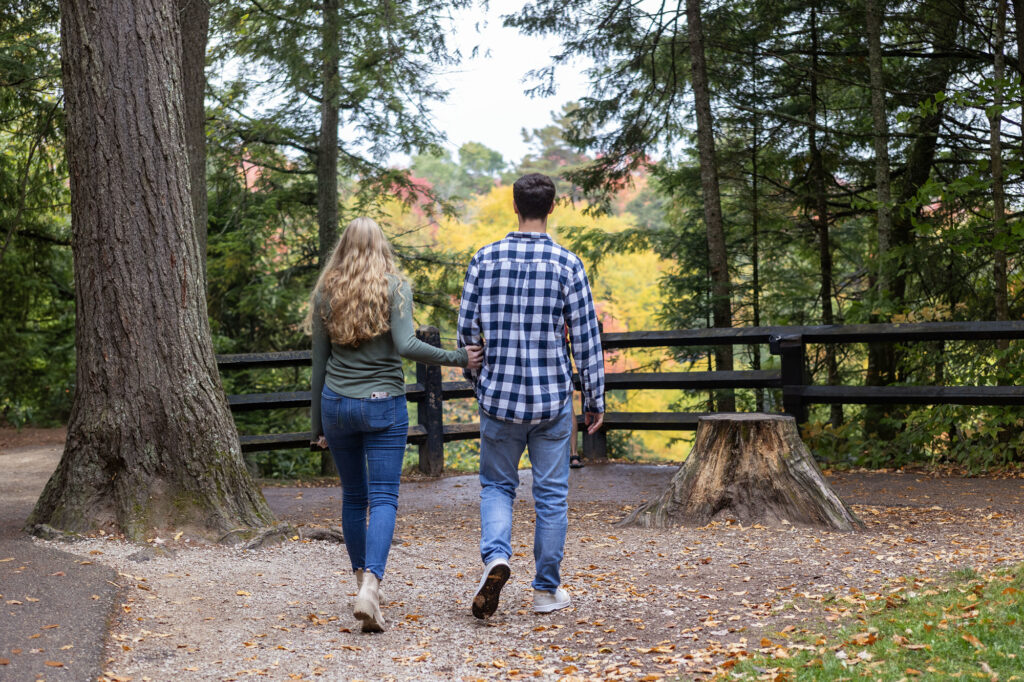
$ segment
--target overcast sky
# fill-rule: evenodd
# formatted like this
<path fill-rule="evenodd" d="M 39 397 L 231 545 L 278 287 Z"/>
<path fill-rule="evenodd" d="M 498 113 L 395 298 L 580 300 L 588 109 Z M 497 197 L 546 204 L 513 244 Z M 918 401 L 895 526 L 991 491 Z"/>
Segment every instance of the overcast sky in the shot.
<path fill-rule="evenodd" d="M 461 144 L 471 141 L 480 142 L 500 152 L 507 161 L 517 161 L 530 150 L 522 138 L 521 130 L 543 127 L 551 122 L 551 112 L 560 110 L 563 103 L 578 99 L 586 93 L 586 83 L 578 68 L 560 68 L 558 72 L 558 93 L 551 97 L 531 98 L 524 94 L 527 84 L 523 79 L 528 71 L 549 65 L 551 56 L 559 51 L 559 41 L 554 38 L 524 37 L 515 29 L 502 27 L 501 15 L 513 13 L 524 4 L 508 0 L 492 0 L 486 13 L 476 6 L 456 14 L 456 32 L 450 47 L 461 49 L 464 56 L 463 63 L 439 77 L 439 86 L 451 91 L 447 101 L 434 106 L 435 123 L 449 138 L 448 148 L 454 152 Z M 480 47 L 478 57 L 469 58 L 475 45 Z"/>

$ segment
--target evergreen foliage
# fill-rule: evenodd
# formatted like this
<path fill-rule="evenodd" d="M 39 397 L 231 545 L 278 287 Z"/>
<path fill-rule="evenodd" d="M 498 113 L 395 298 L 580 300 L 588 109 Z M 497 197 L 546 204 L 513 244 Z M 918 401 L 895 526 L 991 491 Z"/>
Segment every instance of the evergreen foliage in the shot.
<path fill-rule="evenodd" d="M 68 208 L 67 169 L 62 146 L 63 104 L 60 83 L 56 2 L 9 2 L 0 12 L 0 301 L 0 422 L 51 424 L 67 418 L 74 381 L 74 312 Z"/>
<path fill-rule="evenodd" d="M 414 284 L 418 319 L 450 330 L 466 261 L 480 242 L 508 231 L 505 186 L 520 172 L 557 174 L 560 194 L 568 199 L 557 228 L 561 238 L 585 257 L 612 323 L 641 320 L 629 295 L 647 301 L 653 315 L 642 323 L 667 328 L 710 326 L 715 316 L 702 170 L 695 124 L 690 38 L 685 5 L 607 0 L 536 0 L 503 20 L 526 34 L 556 34 L 564 45 L 549 67 L 534 74 L 534 94 L 552 93 L 562 70 L 583 57 L 591 87 L 586 97 L 553 113 L 551 125 L 522 133 L 533 149 L 523 159 L 505 159 L 481 140 L 447 153 L 429 108 L 445 96 L 444 71 L 459 59 L 448 38 L 449 17 L 469 0 L 424 0 L 414 3 L 225 0 L 212 6 L 207 113 L 209 224 L 209 311 L 218 352 L 268 351 L 304 347 L 299 325 L 322 251 L 318 206 L 326 63 L 339 61 L 333 101 L 338 110 L 338 223 L 364 213 L 381 220 Z M 1021 3 L 995 0 L 872 0 L 878 19 L 877 51 L 868 36 L 868 1 L 701 2 L 700 9 L 730 290 L 731 322 L 735 326 L 1022 318 L 1024 301 L 1020 256 L 1024 162 Z M 15 1 L 0 11 L 0 278 L 0 412 L 7 423 L 49 423 L 66 418 L 73 373 L 73 308 L 56 3 Z M 1013 411 L 985 408 L 889 409 L 814 407 L 809 430 L 820 450 L 840 460 L 878 465 L 944 459 L 979 466 L 1022 459 L 1021 428 Z M 1019 383 L 1024 363 L 1016 346 L 951 343 L 898 348 L 843 346 L 832 356 L 811 348 L 807 368 L 815 383 Z M 228 391 L 303 389 L 305 374 L 281 371 L 261 378 L 243 373 L 226 379 Z M 643 256 L 661 297 L 656 304 L 646 288 L 627 281 L 622 259 Z M 773 357 L 737 347 L 736 368 L 769 368 Z M 674 361 L 707 370 L 707 352 L 691 348 Z M 739 408 L 771 406 L 772 396 L 738 392 Z M 281 430 L 300 430 L 303 414 L 278 415 Z M 325 42 L 327 12 L 337 12 L 337 42 Z M 702 405 L 706 396 L 673 397 L 682 410 Z M 262 430 L 255 415 L 239 416 L 244 429 Z M 395 153 L 412 159 L 409 169 L 391 167 Z"/>
<path fill-rule="evenodd" d="M 1021 36 L 1016 37 L 1017 54 L 999 55 L 993 31 L 1005 20 L 1006 2 L 957 0 L 879 3 L 883 97 L 890 168 L 879 176 L 874 151 L 865 3 L 754 2 L 702 2 L 703 40 L 713 101 L 716 145 L 732 290 L 733 324 L 805 324 L 1022 318 L 1019 212 L 1021 208 Z M 601 209 L 609 210 L 615 193 L 641 169 L 650 167 L 660 195 L 670 201 L 661 228 L 645 223 L 629 231 L 603 235 L 593 229 L 574 232 L 574 243 L 594 255 L 647 248 L 675 257 L 676 265 L 664 278 L 665 322 L 672 327 L 710 326 L 713 303 L 694 130 L 693 85 L 688 76 L 686 15 L 683 6 L 598 0 L 538 0 L 504 21 L 529 34 L 558 34 L 565 44 L 549 68 L 534 74 L 538 91 L 548 91 L 557 81 L 559 68 L 582 56 L 591 59 L 590 92 L 568 119 L 567 140 L 596 159 L 567 173 Z M 878 465 L 924 459 L 984 462 L 1019 460 L 1024 452 L 1017 416 L 998 409 L 891 410 L 817 407 L 812 413 L 817 437 L 841 459 Z M 816 383 L 990 383 L 1019 381 L 1021 367 L 1015 351 L 951 343 L 945 347 L 878 349 L 842 347 L 837 358 L 812 348 L 808 370 Z M 877 228 L 878 178 L 890 177 L 892 225 L 882 234 Z M 1001 176 L 992 178 L 992 116 L 1000 116 Z M 1006 214 L 995 215 L 994 180 L 1006 190 Z M 971 458 L 962 450 L 964 433 L 986 453 Z M 1005 276 L 1000 278 L 999 254 L 1009 257 Z M 993 67 L 1000 58 L 1007 66 L 1000 79 Z M 747 366 L 760 367 L 761 358 L 750 357 Z M 982 445 L 978 434 L 996 434 Z"/>

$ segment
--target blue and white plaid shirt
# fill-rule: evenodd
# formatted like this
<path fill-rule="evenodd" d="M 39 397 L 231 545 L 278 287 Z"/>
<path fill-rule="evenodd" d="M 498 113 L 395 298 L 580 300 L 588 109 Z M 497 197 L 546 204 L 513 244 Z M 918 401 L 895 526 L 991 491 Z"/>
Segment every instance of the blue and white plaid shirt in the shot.
<path fill-rule="evenodd" d="M 512 232 L 500 241 L 485 246 L 476 253 L 470 263 L 463 290 L 458 323 L 458 346 L 485 344 L 485 361 L 478 374 L 466 369 L 467 378 L 473 381 L 479 404 L 486 413 L 501 420 L 520 423 L 545 421 L 557 415 L 572 394 L 572 369 L 566 341 L 566 327 L 581 380 L 585 412 L 604 412 L 604 369 L 600 335 L 590 287 L 581 259 L 556 243 L 546 233 Z"/>

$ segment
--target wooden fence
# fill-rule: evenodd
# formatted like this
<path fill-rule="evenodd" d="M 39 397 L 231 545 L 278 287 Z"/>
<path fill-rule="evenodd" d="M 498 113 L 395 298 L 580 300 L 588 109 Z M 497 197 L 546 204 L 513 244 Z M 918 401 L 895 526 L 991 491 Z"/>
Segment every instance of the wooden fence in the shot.
<path fill-rule="evenodd" d="M 1024 322 L 939 322 L 935 323 L 768 327 L 602 333 L 604 351 L 634 348 L 669 347 L 706 347 L 718 345 L 768 345 L 771 353 L 780 356 L 779 370 L 754 370 L 693 372 L 607 373 L 605 391 L 640 389 L 781 389 L 783 411 L 805 422 L 808 404 L 923 404 L 1024 405 L 1024 386 L 828 386 L 807 384 L 807 344 L 904 343 L 935 341 L 986 341 L 1024 338 Z M 443 401 L 474 397 L 472 386 L 467 381 L 443 382 L 440 368 L 417 364 L 416 383 L 407 385 L 406 398 L 418 406 L 418 423 L 409 426 L 408 442 L 419 445 L 419 469 L 429 475 L 439 475 L 443 469 L 443 442 L 479 438 L 478 423 L 443 424 Z M 592 436 L 584 433 L 582 454 L 589 459 L 606 458 L 606 432 L 613 430 L 695 430 L 702 413 L 666 412 L 608 412 L 602 429 Z M 221 355 L 217 357 L 220 371 L 310 365 L 311 351 L 289 351 L 274 353 Z M 232 412 L 310 406 L 310 391 L 228 395 Z M 243 452 L 308 447 L 310 432 L 240 435 Z M 438 329 L 426 326 L 416 334 L 425 342 L 440 346 Z"/>

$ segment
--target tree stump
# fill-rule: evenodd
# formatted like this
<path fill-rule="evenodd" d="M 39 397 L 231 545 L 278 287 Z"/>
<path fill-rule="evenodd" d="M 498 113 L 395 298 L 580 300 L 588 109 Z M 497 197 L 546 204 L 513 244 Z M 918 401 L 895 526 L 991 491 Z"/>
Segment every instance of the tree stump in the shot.
<path fill-rule="evenodd" d="M 851 530 L 864 527 L 844 502 L 835 494 L 800 437 L 794 418 L 790 416 L 758 413 L 730 413 L 703 417 L 699 420 L 693 449 L 662 495 L 633 511 L 622 523 L 647 527 L 666 527 L 674 525 L 702 526 L 717 520 L 734 519 L 745 525 L 760 523 L 777 526 L 785 523 L 839 530 Z"/>

